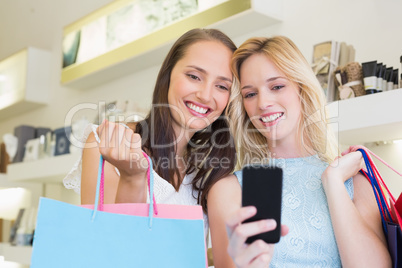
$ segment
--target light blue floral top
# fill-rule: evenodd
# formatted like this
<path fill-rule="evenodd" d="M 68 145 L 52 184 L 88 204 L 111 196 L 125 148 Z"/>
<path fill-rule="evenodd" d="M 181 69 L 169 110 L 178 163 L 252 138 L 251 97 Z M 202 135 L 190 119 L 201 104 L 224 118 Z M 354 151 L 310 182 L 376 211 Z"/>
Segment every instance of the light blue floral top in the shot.
<path fill-rule="evenodd" d="M 270 267 L 341 267 L 341 262 L 330 217 L 328 205 L 323 187 L 321 181 L 321 175 L 328 165 L 316 156 L 301 158 L 279 159 L 272 159 L 272 165 L 278 166 L 283 168 L 282 222 L 290 228 L 289 234 L 284 237 L 281 237 L 280 242 L 276 245 Z M 350 179 L 345 182 L 345 186 L 351 199 L 353 199 L 353 181 Z M 242 186 L 242 172 L 238 170 L 235 174 Z"/>

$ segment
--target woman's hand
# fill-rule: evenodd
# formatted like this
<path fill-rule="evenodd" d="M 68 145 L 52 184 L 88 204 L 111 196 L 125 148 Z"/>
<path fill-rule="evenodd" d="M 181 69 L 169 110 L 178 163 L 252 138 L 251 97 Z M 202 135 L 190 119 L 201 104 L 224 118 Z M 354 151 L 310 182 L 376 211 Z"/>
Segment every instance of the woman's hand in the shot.
<path fill-rule="evenodd" d="M 325 190 L 329 182 L 334 182 L 334 181 L 343 183 L 349 179 L 357 174 L 364 166 L 364 160 L 362 156 L 361 152 L 357 151 L 353 152 L 349 149 L 341 153 L 343 154 L 341 157 L 337 157 L 325 170 L 322 175 L 322 183 Z"/>
<path fill-rule="evenodd" d="M 243 221 L 255 215 L 257 211 L 255 207 L 243 207 L 236 211 L 226 222 L 226 224 L 229 240 L 228 252 L 237 267 L 267 267 L 271 260 L 274 250 L 274 244 L 268 244 L 261 240 L 257 240 L 250 244 L 245 243 L 248 237 L 261 233 L 271 231 L 276 228 L 276 224 L 275 220 L 270 219 L 241 224 Z M 281 231 L 283 236 L 287 234 L 289 230 L 286 225 L 282 225 Z"/>
<path fill-rule="evenodd" d="M 141 138 L 139 134 L 135 133 L 129 128 L 122 124 L 110 122 L 106 120 L 104 120 L 97 130 L 100 139 L 99 150 L 105 160 L 110 163 L 118 169 L 121 175 L 120 179 L 133 180 L 140 178 L 144 179 L 148 168 L 148 163 L 142 152 L 141 145 Z"/>

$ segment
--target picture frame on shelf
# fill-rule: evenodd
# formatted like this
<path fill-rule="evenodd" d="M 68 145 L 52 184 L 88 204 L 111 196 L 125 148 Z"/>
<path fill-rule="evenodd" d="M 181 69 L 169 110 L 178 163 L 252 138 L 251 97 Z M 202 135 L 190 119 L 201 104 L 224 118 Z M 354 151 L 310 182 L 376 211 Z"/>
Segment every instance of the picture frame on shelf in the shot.
<path fill-rule="evenodd" d="M 31 139 L 27 141 L 25 147 L 25 151 L 24 155 L 23 162 L 32 161 L 38 160 L 40 152 L 39 153 L 40 147 L 40 138 L 34 138 L 36 139 Z"/>

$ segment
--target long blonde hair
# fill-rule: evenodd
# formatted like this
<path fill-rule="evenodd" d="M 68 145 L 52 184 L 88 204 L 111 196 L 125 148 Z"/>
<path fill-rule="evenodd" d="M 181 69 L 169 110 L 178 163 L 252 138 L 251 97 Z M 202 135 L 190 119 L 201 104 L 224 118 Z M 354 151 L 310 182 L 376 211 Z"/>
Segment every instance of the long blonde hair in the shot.
<path fill-rule="evenodd" d="M 311 147 L 323 161 L 330 163 L 338 153 L 337 145 L 334 134 L 331 130 L 329 125 L 327 113 L 325 108 L 326 102 L 323 91 L 317 79 L 305 58 L 296 46 L 289 38 L 282 36 L 277 36 L 270 38 L 251 38 L 244 42 L 235 52 L 232 59 L 232 70 L 235 76 L 234 83 L 232 86 L 232 93 L 229 101 L 227 113 L 232 122 L 230 126 L 235 138 L 238 149 L 237 168 L 241 167 L 245 164 L 249 164 L 270 158 L 270 153 L 267 144 L 266 138 L 255 128 L 245 110 L 243 103 L 243 99 L 240 93 L 240 69 L 243 62 L 252 55 L 257 54 L 264 55 L 270 59 L 280 71 L 284 73 L 287 78 L 297 84 L 300 90 L 299 95 L 302 109 L 298 129 L 301 148 L 306 148 Z"/>

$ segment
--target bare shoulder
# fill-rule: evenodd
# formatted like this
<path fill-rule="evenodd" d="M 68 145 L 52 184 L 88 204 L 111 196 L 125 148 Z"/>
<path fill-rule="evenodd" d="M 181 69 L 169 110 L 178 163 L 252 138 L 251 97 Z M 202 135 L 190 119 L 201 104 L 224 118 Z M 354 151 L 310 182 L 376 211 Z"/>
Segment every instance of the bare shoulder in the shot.
<path fill-rule="evenodd" d="M 222 195 L 227 196 L 239 194 L 241 193 L 241 188 L 237 178 L 235 175 L 230 175 L 228 176 L 223 178 L 216 182 L 212 187 L 209 193 L 209 196 Z"/>
<path fill-rule="evenodd" d="M 208 197 L 208 210 L 218 213 L 222 213 L 226 214 L 226 212 L 230 212 L 232 207 L 233 210 L 239 207 L 241 203 L 241 188 L 236 176 L 234 175 L 230 175 L 221 179 L 213 185 L 209 192 Z"/>
<path fill-rule="evenodd" d="M 99 159 L 100 154 L 99 151 L 99 145 L 95 135 L 95 133 L 91 132 L 88 137 L 85 143 L 85 145 L 83 151 L 83 157 L 82 155 L 83 160 L 83 164 L 85 164 L 92 161 L 89 160 L 95 159 Z"/>
<path fill-rule="evenodd" d="M 97 141 L 95 135 L 95 134 L 96 133 L 92 132 L 88 135 L 87 141 L 86 139 L 86 144 L 88 143 L 92 143 Z"/>

